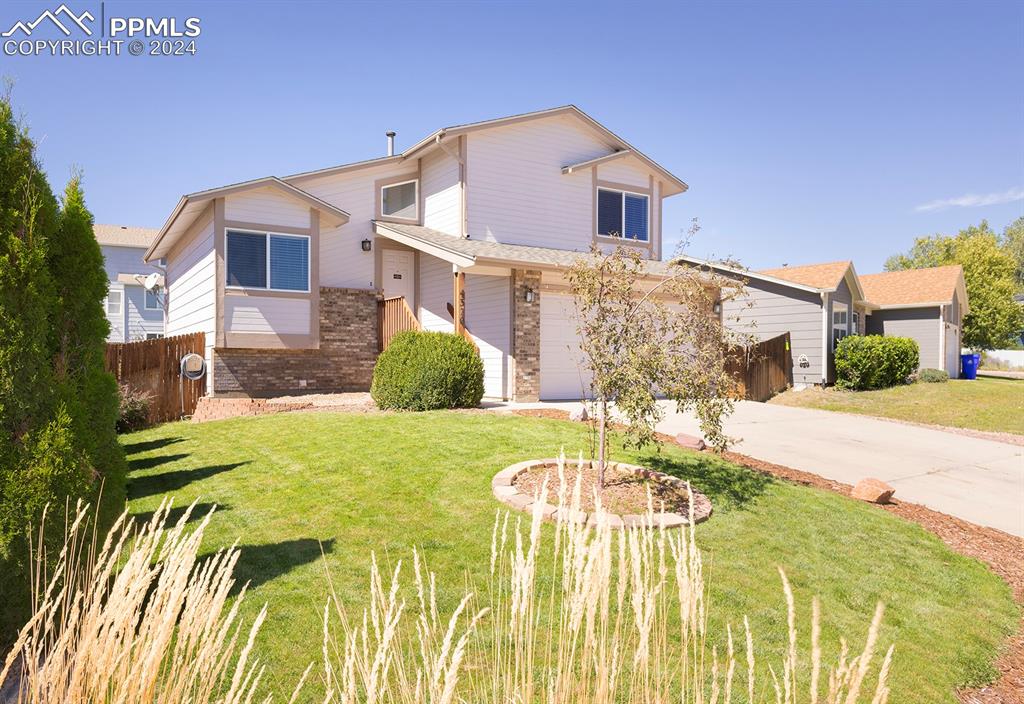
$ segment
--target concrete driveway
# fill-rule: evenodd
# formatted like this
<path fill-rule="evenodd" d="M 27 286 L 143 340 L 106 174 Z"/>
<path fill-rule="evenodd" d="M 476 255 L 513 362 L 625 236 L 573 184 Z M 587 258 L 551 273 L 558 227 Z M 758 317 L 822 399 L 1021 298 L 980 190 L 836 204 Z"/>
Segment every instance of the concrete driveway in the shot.
<path fill-rule="evenodd" d="M 851 484 L 867 477 L 876 477 L 894 486 L 897 499 L 918 503 L 977 524 L 990 526 L 1024 538 L 1024 447 L 932 429 L 849 414 L 740 401 L 725 427 L 728 435 L 742 439 L 733 449 L 749 456 Z M 696 419 L 688 414 L 676 414 L 666 402 L 667 415 L 658 428 L 661 433 L 701 435 Z M 540 403 L 531 406 L 575 409 L 580 403 Z"/>

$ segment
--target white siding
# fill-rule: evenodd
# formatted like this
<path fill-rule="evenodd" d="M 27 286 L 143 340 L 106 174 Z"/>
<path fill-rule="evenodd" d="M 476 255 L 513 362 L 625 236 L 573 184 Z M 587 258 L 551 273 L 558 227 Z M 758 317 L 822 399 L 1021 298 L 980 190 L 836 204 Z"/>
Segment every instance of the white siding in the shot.
<path fill-rule="evenodd" d="M 102 245 L 101 249 L 104 259 L 104 265 L 109 281 L 116 281 L 119 274 L 136 274 L 147 275 L 159 270 L 144 262 L 143 257 L 146 249 L 142 248 Z"/>
<path fill-rule="evenodd" d="M 225 198 L 225 220 L 272 225 L 307 228 L 310 226 L 310 206 L 305 202 L 295 197 L 287 195 L 276 189 L 267 187 L 230 195 Z"/>
<path fill-rule="evenodd" d="M 723 323 L 729 329 L 764 340 L 789 332 L 793 362 L 793 381 L 797 384 L 820 384 L 822 380 L 823 359 L 822 354 L 823 339 L 821 298 L 819 294 L 791 288 L 773 283 L 751 280 L 746 287 L 746 294 L 743 300 L 726 301 L 723 305 Z M 800 361 L 801 356 L 806 356 L 806 362 L 803 366 Z"/>
<path fill-rule="evenodd" d="M 561 167 L 609 154 L 611 149 L 574 119 L 564 116 L 555 116 L 472 133 L 467 136 L 467 201 L 469 234 L 474 239 L 585 251 L 591 245 L 593 221 L 593 195 L 592 172 L 586 171 L 565 175 L 561 173 Z"/>
<path fill-rule="evenodd" d="M 442 150 L 437 150 L 422 159 L 423 225 L 456 236 L 461 236 L 462 225 L 461 192 L 459 180 L 459 162 Z M 453 142 L 452 148 L 457 148 Z"/>
<path fill-rule="evenodd" d="M 467 274 L 465 287 L 466 295 L 466 327 L 477 345 L 484 365 L 484 396 L 496 398 L 505 398 L 509 395 L 506 390 L 511 349 L 511 310 L 510 278 L 506 276 L 491 276 Z"/>
<path fill-rule="evenodd" d="M 321 230 L 320 258 L 320 286 L 357 288 L 361 289 L 374 288 L 374 252 L 362 252 L 360 244 L 363 239 L 374 239 L 372 221 L 375 216 L 375 181 L 416 171 L 416 163 L 402 163 L 381 166 L 299 181 L 295 185 L 303 190 L 350 213 L 350 221 L 339 228 Z"/>
<path fill-rule="evenodd" d="M 175 256 L 169 259 L 166 279 L 168 302 L 167 336 L 199 332 L 205 333 L 208 390 L 213 388 L 209 380 L 209 371 L 212 367 L 212 352 L 215 342 L 216 308 L 214 230 L 212 216 L 181 249 Z"/>
<path fill-rule="evenodd" d="M 277 297 L 244 296 L 226 295 L 224 303 L 225 307 L 224 319 L 227 332 L 238 333 L 309 334 L 311 330 L 310 321 L 310 301 L 306 299 L 297 299 Z"/>
<path fill-rule="evenodd" d="M 426 254 L 421 254 L 419 269 L 419 299 L 417 315 L 424 330 L 450 332 L 454 331 L 454 324 L 451 316 L 447 310 L 447 305 L 453 301 L 453 274 L 451 264 Z"/>
<path fill-rule="evenodd" d="M 111 313 L 106 300 L 104 301 L 105 315 L 111 328 L 106 339 L 110 342 L 123 342 L 127 341 L 125 319 L 125 303 L 124 299 L 125 293 L 123 284 L 113 281 L 108 284 L 108 300 L 110 292 L 114 292 L 114 296 L 120 295 L 121 305 L 119 312 Z"/>
<path fill-rule="evenodd" d="M 645 189 L 650 187 L 650 172 L 636 157 L 621 157 L 614 161 L 599 165 L 598 170 L 598 176 L 600 180 L 613 182 Z"/>

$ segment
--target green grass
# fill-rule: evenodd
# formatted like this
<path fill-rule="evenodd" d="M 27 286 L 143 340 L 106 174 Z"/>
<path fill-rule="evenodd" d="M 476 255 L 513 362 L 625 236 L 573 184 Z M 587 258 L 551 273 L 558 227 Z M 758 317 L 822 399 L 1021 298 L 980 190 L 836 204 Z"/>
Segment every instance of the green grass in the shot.
<path fill-rule="evenodd" d="M 320 657 L 320 612 L 327 597 L 325 566 L 348 605 L 363 606 L 371 550 L 387 565 L 408 557 L 417 545 L 438 575 L 442 607 L 453 608 L 468 579 L 480 583 L 488 571 L 491 525 L 499 505 L 491 496 L 490 479 L 495 472 L 514 462 L 589 447 L 584 428 L 567 422 L 476 413 L 378 414 L 297 413 L 201 424 L 169 424 L 122 438 L 131 463 L 130 510 L 139 515 L 153 510 L 166 492 L 174 495 L 178 506 L 197 498 L 219 507 L 207 533 L 204 550 L 212 551 L 239 540 L 242 549 L 237 576 L 252 583 L 244 612 L 251 619 L 265 601 L 271 605 L 259 647 L 279 696 L 288 691 L 308 663 Z M 824 638 L 862 641 L 876 600 L 888 604 L 882 641 L 898 643 L 892 676 L 894 702 L 955 702 L 954 687 L 982 683 L 995 676 L 992 664 L 1003 638 L 1015 628 L 1018 612 L 1006 584 L 978 562 L 953 554 L 934 536 L 879 509 L 826 492 L 777 481 L 710 457 L 667 447 L 660 453 L 618 453 L 618 457 L 689 478 L 714 501 L 715 514 L 696 531 L 708 565 L 714 643 L 722 644 L 725 620 L 735 625 L 749 614 L 762 666 L 779 663 L 786 642 L 785 609 L 776 566 L 785 568 L 796 590 L 803 640 L 807 640 L 811 596 L 822 596 Z"/>
<path fill-rule="evenodd" d="M 1024 434 L 1024 380 L 980 377 L 976 380 L 951 380 L 945 383 L 918 383 L 874 391 L 846 391 L 834 389 L 808 389 L 798 392 L 789 391 L 772 399 L 770 403 L 870 415 L 931 424 L 988 431 Z"/>

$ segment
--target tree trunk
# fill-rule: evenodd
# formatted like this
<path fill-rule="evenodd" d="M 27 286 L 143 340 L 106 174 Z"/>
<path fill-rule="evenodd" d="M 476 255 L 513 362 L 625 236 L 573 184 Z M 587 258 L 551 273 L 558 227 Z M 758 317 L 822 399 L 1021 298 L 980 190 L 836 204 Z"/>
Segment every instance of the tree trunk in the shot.
<path fill-rule="evenodd" d="M 598 488 L 599 492 L 603 491 L 606 462 L 606 437 L 608 420 L 607 413 L 607 400 L 602 397 L 599 401 L 599 416 L 598 420 L 599 428 L 599 440 L 597 478 Z"/>

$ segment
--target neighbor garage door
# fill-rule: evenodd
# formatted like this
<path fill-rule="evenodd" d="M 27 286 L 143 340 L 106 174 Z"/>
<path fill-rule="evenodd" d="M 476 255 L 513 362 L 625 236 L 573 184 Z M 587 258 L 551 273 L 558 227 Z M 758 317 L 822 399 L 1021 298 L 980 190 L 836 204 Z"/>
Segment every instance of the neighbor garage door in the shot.
<path fill-rule="evenodd" d="M 588 396 L 590 376 L 582 364 L 574 305 L 571 296 L 544 292 L 540 297 L 540 399 L 545 400 L 577 400 Z"/>

